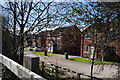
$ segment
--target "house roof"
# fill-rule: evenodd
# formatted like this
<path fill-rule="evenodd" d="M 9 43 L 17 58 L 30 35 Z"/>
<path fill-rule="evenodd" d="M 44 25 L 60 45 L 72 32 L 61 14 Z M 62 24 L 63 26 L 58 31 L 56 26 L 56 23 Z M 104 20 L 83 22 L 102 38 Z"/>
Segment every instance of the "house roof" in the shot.
<path fill-rule="evenodd" d="M 61 27 L 59 26 L 50 26 L 52 27 L 47 28 L 49 27 L 45 28 L 44 27 L 41 31 L 41 32 L 44 31 L 51 31 L 52 29 L 52 31 L 56 29 L 57 28 Z"/>
<path fill-rule="evenodd" d="M 42 31 L 37 35 L 42 36 L 47 36 L 48 32 L 50 34 L 60 34 L 58 33 L 67 34 L 73 34 L 71 33 L 77 34 L 81 33 L 80 29 L 75 25 L 71 25 L 73 26 L 62 27 L 58 27 L 53 30 L 48 30 Z"/>
<path fill-rule="evenodd" d="M 61 32 L 65 34 L 66 33 L 78 31 L 75 33 L 80 32 L 81 32 L 79 28 L 77 27 L 79 26 L 73 25 L 72 26 L 62 27 L 57 28 L 53 31 L 56 33 L 57 33 Z"/>

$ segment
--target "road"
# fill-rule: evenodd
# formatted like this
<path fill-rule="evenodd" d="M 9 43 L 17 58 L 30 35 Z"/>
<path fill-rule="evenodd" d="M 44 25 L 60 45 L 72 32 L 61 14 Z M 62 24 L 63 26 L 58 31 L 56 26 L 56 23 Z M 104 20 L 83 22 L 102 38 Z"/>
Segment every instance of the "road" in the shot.
<path fill-rule="evenodd" d="M 64 55 L 50 56 L 43 56 L 36 54 L 31 53 L 33 52 L 26 50 L 28 51 L 23 52 L 27 55 L 31 54 L 34 55 L 39 56 L 41 61 L 43 61 L 47 63 L 52 63 L 62 67 L 64 67 L 74 71 L 78 73 L 82 73 L 86 75 L 90 75 L 90 69 L 91 71 L 90 67 L 91 69 L 91 64 L 81 63 L 68 60 L 67 61 L 64 57 Z M 119 66 L 111 65 L 94 65 L 94 77 L 101 78 L 112 78 L 116 76 L 118 69 L 117 71 L 118 67 Z M 76 57 L 74 56 L 69 56 L 72 57 Z"/>

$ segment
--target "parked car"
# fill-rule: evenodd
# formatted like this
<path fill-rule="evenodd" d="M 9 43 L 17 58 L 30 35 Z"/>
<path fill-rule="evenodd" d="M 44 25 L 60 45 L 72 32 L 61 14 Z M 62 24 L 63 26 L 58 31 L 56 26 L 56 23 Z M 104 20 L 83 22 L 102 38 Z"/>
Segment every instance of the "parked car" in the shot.
<path fill-rule="evenodd" d="M 33 50 L 35 47 L 34 46 L 30 46 L 28 49 L 31 51 L 33 51 Z"/>
<path fill-rule="evenodd" d="M 33 48 L 34 51 L 40 52 L 45 51 L 43 50 L 45 49 L 40 46 Z"/>
<path fill-rule="evenodd" d="M 34 46 L 33 51 L 36 51 L 36 47 L 35 48 Z"/>

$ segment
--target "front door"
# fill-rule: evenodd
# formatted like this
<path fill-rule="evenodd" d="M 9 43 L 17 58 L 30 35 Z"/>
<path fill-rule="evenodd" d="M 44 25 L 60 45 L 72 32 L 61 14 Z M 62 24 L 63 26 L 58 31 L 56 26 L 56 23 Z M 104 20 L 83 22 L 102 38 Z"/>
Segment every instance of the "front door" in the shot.
<path fill-rule="evenodd" d="M 90 58 L 93 58 L 94 50 L 95 50 L 94 46 L 90 46 Z"/>
<path fill-rule="evenodd" d="M 53 45 L 50 45 L 49 43 L 48 48 L 48 52 L 53 52 Z"/>

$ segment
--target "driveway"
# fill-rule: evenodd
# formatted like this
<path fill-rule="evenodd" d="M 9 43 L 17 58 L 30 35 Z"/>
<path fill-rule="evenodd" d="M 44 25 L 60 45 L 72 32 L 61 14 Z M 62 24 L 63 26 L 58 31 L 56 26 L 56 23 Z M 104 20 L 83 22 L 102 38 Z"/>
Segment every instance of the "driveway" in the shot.
<path fill-rule="evenodd" d="M 31 54 L 34 55 L 39 56 L 41 61 L 43 61 L 47 63 L 52 63 L 57 65 L 63 67 L 67 68 L 78 73 L 82 73 L 86 75 L 90 75 L 90 69 L 91 71 L 90 67 L 91 69 L 91 64 L 81 63 L 68 60 L 67 61 L 64 57 L 64 55 L 49 56 L 43 56 L 36 54 L 31 53 L 33 52 L 26 50 L 28 51 L 23 52 L 27 55 Z M 94 76 L 98 78 L 111 78 L 115 77 L 118 70 L 118 66 L 112 65 L 94 65 Z M 72 57 L 76 57 L 74 56 L 69 56 Z"/>

